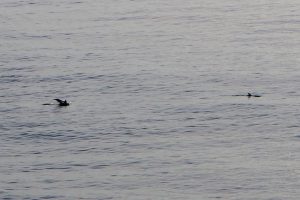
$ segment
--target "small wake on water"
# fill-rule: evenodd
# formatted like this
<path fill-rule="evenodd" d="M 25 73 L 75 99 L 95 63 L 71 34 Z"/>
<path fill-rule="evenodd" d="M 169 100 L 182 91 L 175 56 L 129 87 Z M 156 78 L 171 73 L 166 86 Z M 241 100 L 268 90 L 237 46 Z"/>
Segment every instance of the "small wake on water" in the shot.
<path fill-rule="evenodd" d="M 41 104 L 44 105 L 57 105 L 53 103 L 43 103 L 45 104 Z"/>

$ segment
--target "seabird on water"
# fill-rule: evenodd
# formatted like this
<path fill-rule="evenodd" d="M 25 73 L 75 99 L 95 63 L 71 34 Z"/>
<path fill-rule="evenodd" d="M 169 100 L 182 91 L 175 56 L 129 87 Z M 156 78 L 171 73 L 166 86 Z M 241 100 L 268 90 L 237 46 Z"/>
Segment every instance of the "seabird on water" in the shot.
<path fill-rule="evenodd" d="M 59 106 L 69 106 L 70 104 L 71 103 L 67 102 L 67 100 L 64 100 L 64 101 L 60 99 L 53 99 L 56 100 L 59 104 Z"/>
<path fill-rule="evenodd" d="M 254 95 L 250 93 L 247 94 L 248 98 L 253 97 L 262 97 L 259 95 Z"/>

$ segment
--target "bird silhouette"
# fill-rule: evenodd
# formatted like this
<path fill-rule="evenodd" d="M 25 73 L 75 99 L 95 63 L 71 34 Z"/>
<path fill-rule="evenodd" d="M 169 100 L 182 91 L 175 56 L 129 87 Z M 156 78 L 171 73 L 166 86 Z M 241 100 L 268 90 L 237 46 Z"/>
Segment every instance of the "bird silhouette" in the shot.
<path fill-rule="evenodd" d="M 262 97 L 259 95 L 254 95 L 250 93 L 247 94 L 248 98 L 253 97 Z"/>
<path fill-rule="evenodd" d="M 69 106 L 70 104 L 71 103 L 67 102 L 67 100 L 64 100 L 64 101 L 60 99 L 53 99 L 56 100 L 59 104 L 59 106 Z"/>

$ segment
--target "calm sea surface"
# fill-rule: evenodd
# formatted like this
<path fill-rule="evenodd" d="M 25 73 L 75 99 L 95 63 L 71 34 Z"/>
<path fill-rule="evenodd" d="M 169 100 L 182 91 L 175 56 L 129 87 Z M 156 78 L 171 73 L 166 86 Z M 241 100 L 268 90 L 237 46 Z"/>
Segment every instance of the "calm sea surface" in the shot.
<path fill-rule="evenodd" d="M 65 199 L 102 200 L 106 199 L 151 200 L 199 199 L 250 200 L 298 200 L 300 195 L 300 14 L 300 2 L 296 0 L 217 0 L 165 0 L 161 1 L 151 0 L 0 0 L 0 199 L 13 200 Z M 68 99 L 72 104 L 68 107 L 41 104 L 54 103 L 53 98 Z M 248 98 L 244 96 L 249 92 L 263 96 L 259 98 Z"/>

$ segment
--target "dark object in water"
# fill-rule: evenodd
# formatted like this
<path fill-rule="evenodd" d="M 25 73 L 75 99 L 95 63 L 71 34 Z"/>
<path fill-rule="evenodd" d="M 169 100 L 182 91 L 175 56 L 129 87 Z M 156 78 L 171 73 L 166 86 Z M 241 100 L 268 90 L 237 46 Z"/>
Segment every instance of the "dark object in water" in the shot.
<path fill-rule="evenodd" d="M 250 93 L 248 93 L 247 96 L 248 98 L 253 97 L 262 97 L 259 95 L 254 95 Z"/>
<path fill-rule="evenodd" d="M 54 105 L 51 103 L 43 103 L 45 104 L 41 104 L 44 105 Z"/>
<path fill-rule="evenodd" d="M 231 95 L 234 96 L 247 96 L 248 98 L 255 97 L 261 97 L 261 95 L 255 94 L 247 93 L 247 95 Z"/>
<path fill-rule="evenodd" d="M 69 106 L 70 105 L 65 99 L 64 101 L 59 99 L 53 99 L 56 100 L 59 104 L 59 106 Z"/>

